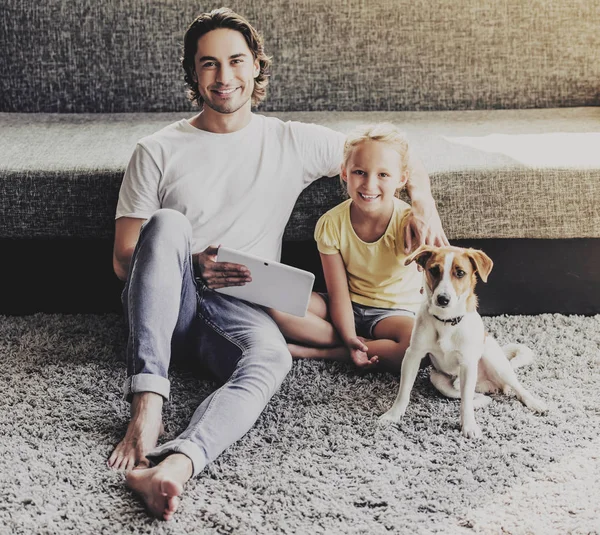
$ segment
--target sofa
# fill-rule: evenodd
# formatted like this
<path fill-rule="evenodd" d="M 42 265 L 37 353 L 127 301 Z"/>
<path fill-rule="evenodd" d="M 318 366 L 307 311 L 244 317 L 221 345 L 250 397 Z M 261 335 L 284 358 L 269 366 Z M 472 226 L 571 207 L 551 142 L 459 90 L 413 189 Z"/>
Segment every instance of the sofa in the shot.
<path fill-rule="evenodd" d="M 480 310 L 485 314 L 600 313 L 600 31 L 600 7 L 597 0 L 504 0 L 500 2 L 399 0 L 296 2 L 234 0 L 227 5 L 249 19 L 263 35 L 273 66 L 267 99 L 256 112 L 325 125 L 344 132 L 363 122 L 390 121 L 403 128 L 430 175 L 433 193 L 445 229 L 452 244 L 483 248 L 496 263 L 487 284 L 479 284 Z M 0 227 L 0 314 L 28 314 L 36 312 L 95 313 L 119 311 L 121 284 L 112 271 L 114 212 L 123 172 L 137 140 L 174 121 L 198 112 L 187 100 L 179 60 L 184 31 L 197 14 L 222 5 L 184 0 L 47 1 L 6 0 L 0 13 Z M 318 216 L 344 198 L 337 179 L 321 179 L 301 194 L 284 235 L 283 261 L 315 272 L 317 290 L 324 285 L 312 232 Z"/>

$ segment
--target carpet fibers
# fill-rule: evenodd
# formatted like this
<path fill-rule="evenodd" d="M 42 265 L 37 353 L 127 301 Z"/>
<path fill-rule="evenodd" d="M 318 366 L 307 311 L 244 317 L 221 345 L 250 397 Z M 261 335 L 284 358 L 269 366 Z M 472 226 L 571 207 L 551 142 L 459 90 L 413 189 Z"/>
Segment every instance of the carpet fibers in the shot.
<path fill-rule="evenodd" d="M 344 364 L 298 361 L 254 428 L 186 486 L 179 511 L 170 523 L 149 518 L 139 500 L 125 487 L 123 474 L 109 471 L 104 464 L 115 443 L 123 436 L 128 420 L 128 407 L 118 391 L 126 372 L 123 360 L 125 333 L 120 315 L 39 315 L 0 318 L 0 534 L 126 533 L 163 534 L 194 533 L 272 533 L 527 534 L 600 533 L 600 316 L 504 316 L 483 318 L 488 329 L 503 344 L 511 341 L 527 343 L 537 355 L 534 364 L 517 372 L 525 386 L 548 403 L 551 412 L 543 416 L 533 414 L 513 398 L 498 395 L 490 405 L 476 412 L 485 437 L 469 441 L 459 434 L 459 401 L 442 398 L 428 382 L 428 370 L 419 373 L 405 419 L 400 426 L 378 426 L 376 417 L 388 409 L 397 391 L 398 378 L 387 374 L 362 374 Z M 172 375 L 172 401 L 165 405 L 166 440 L 182 431 L 196 406 L 217 384 L 175 369 Z"/>

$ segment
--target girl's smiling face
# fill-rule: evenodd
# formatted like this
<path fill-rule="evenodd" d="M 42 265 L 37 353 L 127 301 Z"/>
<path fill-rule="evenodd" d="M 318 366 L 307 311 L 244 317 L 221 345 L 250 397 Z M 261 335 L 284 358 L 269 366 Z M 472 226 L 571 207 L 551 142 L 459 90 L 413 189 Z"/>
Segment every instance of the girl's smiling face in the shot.
<path fill-rule="evenodd" d="M 391 144 L 379 141 L 365 140 L 354 147 L 346 163 L 342 166 L 341 177 L 346 182 L 349 195 L 360 210 L 369 213 L 389 210 L 393 205 L 393 200 L 396 190 L 404 186 L 407 180 L 407 174 L 402 172 L 402 158 L 398 152 Z"/>

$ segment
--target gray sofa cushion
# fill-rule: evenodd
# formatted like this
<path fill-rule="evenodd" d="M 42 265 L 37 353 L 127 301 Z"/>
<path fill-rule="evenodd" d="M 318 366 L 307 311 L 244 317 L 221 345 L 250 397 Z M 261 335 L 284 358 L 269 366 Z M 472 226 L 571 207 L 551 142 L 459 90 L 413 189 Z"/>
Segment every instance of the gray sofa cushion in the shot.
<path fill-rule="evenodd" d="M 267 53 L 274 57 L 273 77 L 264 111 L 288 111 L 435 110 L 556 107 L 600 105 L 600 11 L 597 0 L 534 1 L 512 0 L 482 2 L 478 0 L 370 0 L 366 2 L 296 0 L 292 2 L 233 0 L 226 4 L 248 18 L 264 34 Z M 151 2 L 124 0 L 117 2 L 46 0 L 4 0 L 0 12 L 0 111 L 27 112 L 125 112 L 190 110 L 184 94 L 183 72 L 178 62 L 184 31 L 199 12 L 223 5 L 182 0 Z"/>
<path fill-rule="evenodd" d="M 600 107 L 567 109 L 433 112 L 341 113 L 311 112 L 274 114 L 281 118 L 322 124 L 344 132 L 363 122 L 390 121 L 404 129 L 431 176 L 433 193 L 449 238 L 561 238 L 600 237 L 600 134 Z M 137 140 L 186 114 L 0 114 L 0 238 L 77 237 L 111 238 L 113 232 L 116 201 L 123 172 Z M 305 191 L 298 202 L 285 235 L 285 240 L 311 240 L 316 218 L 344 198 L 337 179 L 319 180 Z"/>

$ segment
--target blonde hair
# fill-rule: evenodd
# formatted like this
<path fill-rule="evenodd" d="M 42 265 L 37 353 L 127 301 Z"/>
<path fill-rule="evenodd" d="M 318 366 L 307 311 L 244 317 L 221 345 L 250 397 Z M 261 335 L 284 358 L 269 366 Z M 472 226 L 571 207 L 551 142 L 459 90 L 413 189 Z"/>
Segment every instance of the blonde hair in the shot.
<path fill-rule="evenodd" d="M 408 159 L 409 148 L 408 141 L 405 134 L 397 129 L 392 123 L 378 123 L 377 124 L 363 125 L 356 128 L 349 133 L 344 144 L 343 157 L 343 167 L 347 165 L 353 151 L 357 146 L 366 141 L 374 141 L 387 143 L 398 152 L 401 158 L 401 174 L 404 174 L 408 169 Z"/>

